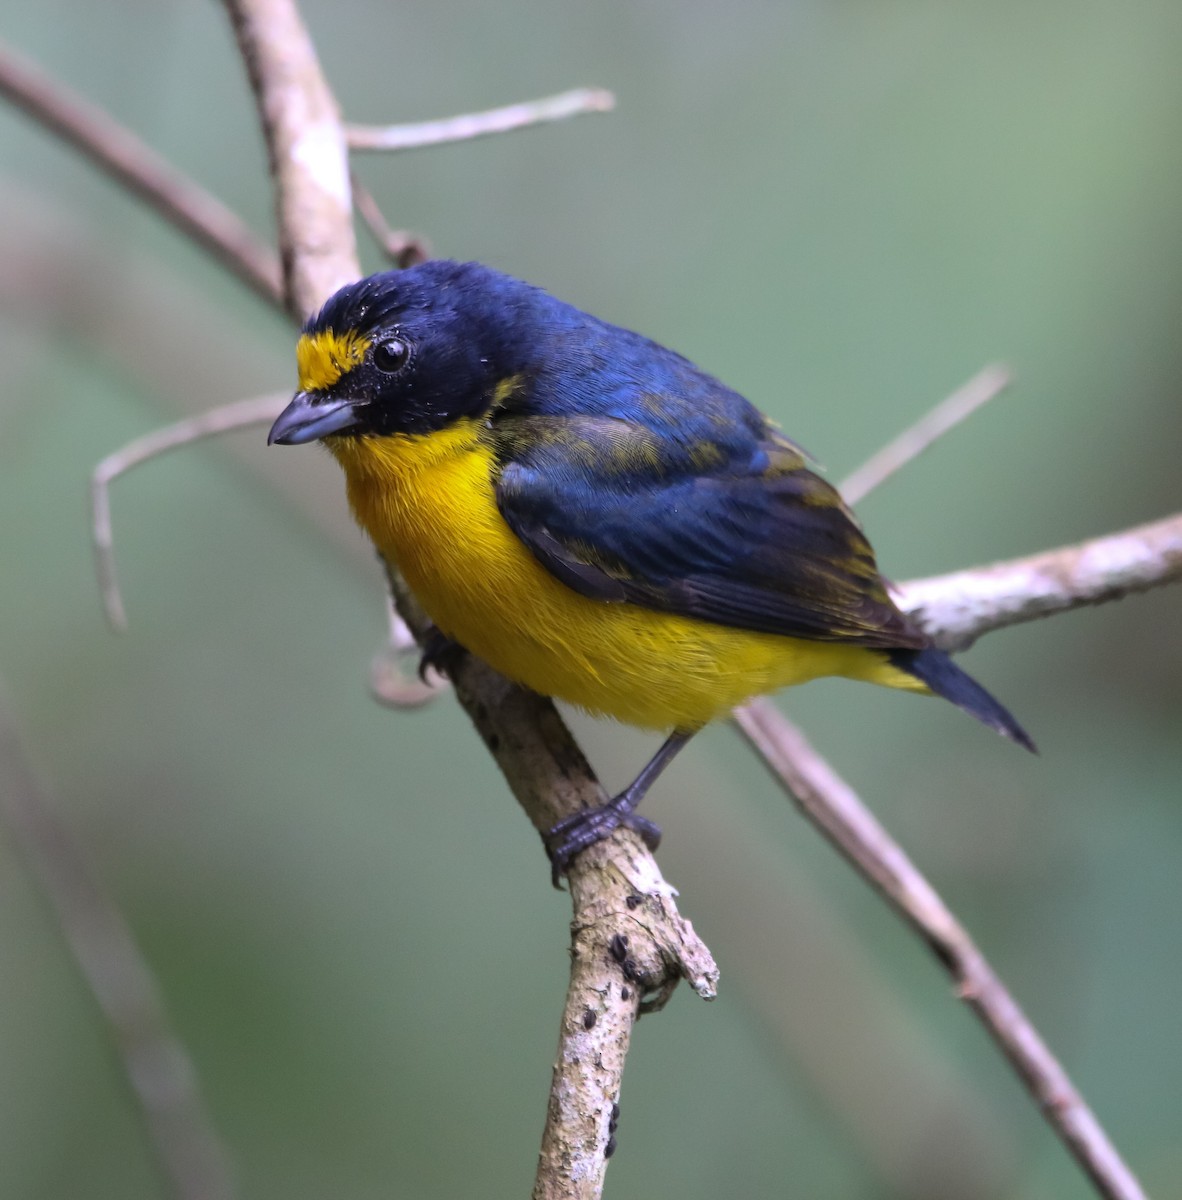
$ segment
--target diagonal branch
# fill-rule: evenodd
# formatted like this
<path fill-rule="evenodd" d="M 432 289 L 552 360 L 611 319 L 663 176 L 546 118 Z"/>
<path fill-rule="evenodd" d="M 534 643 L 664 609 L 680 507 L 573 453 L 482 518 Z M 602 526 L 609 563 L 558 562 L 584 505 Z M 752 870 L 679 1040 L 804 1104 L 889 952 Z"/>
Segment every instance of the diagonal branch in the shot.
<path fill-rule="evenodd" d="M 38 886 L 49 903 L 80 974 L 102 1016 L 126 1084 L 169 1194 L 177 1200 L 231 1200 L 234 1190 L 225 1153 L 206 1112 L 189 1055 L 171 1027 L 156 982 L 120 912 L 101 888 L 66 827 L 57 819 L 28 759 L 5 698 L 0 694 L 0 813 Z"/>
<path fill-rule="evenodd" d="M 924 940 L 955 981 L 958 996 L 972 1008 L 1015 1069 L 1050 1124 L 1102 1194 L 1109 1200 L 1146 1200 L 1143 1191 L 1072 1082 L 972 940 L 935 891 L 853 791 L 767 699 L 758 699 L 735 711 L 735 722 L 803 813 Z"/>
<path fill-rule="evenodd" d="M 337 103 L 321 71 L 313 44 L 292 0 L 224 0 L 257 102 L 274 183 L 285 302 L 296 316 L 306 318 L 337 289 L 360 275 L 352 220 L 347 151 Z"/>
<path fill-rule="evenodd" d="M 0 93 L 45 127 L 63 139 L 207 251 L 268 303 L 278 303 L 281 295 L 279 263 L 270 248 L 263 244 L 233 211 L 178 170 L 110 116 L 18 56 L 0 42 Z"/>
<path fill-rule="evenodd" d="M 961 387 L 938 404 L 912 426 L 905 430 L 853 472 L 838 487 L 847 504 L 854 506 L 873 490 L 1008 387 L 1011 381 L 1010 371 L 1000 365 L 985 368 Z"/>
<path fill-rule="evenodd" d="M 354 200 L 358 212 L 373 238 L 384 253 L 398 269 L 404 269 L 427 260 L 430 256 L 430 247 L 425 240 L 406 231 L 393 229 L 386 220 L 375 197 L 359 180 L 353 172 L 351 178 Z"/>
<path fill-rule="evenodd" d="M 489 110 L 422 122 L 382 126 L 349 124 L 345 131 L 349 147 L 356 151 L 400 151 L 470 140 L 582 115 L 612 111 L 616 97 L 609 91 L 598 88 L 579 88 L 536 100 L 517 103 Z"/>

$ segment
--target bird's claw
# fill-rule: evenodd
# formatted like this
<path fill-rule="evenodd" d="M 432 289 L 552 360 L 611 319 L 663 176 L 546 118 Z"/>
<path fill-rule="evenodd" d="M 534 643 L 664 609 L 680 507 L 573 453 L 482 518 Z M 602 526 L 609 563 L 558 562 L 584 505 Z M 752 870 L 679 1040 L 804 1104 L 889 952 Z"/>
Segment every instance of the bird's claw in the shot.
<path fill-rule="evenodd" d="M 466 652 L 463 646 L 446 635 L 436 625 L 431 625 L 425 632 L 422 638 L 422 650 L 418 670 L 418 676 L 423 683 L 429 683 L 425 675 L 429 669 L 450 677 L 454 668 Z"/>
<path fill-rule="evenodd" d="M 620 826 L 634 830 L 651 852 L 658 848 L 662 834 L 658 825 L 624 806 L 625 794 L 603 805 L 582 810 L 558 822 L 543 835 L 543 842 L 551 863 L 553 885 L 558 889 L 562 875 L 566 873 L 576 856 L 594 844 L 607 838 Z"/>

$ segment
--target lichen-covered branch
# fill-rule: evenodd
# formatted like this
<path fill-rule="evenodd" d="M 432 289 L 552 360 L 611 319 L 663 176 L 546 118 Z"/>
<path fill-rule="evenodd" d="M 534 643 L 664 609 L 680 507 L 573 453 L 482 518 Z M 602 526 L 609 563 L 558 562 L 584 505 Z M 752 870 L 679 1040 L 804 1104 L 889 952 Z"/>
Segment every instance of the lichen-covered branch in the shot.
<path fill-rule="evenodd" d="M 1182 513 L 1145 525 L 1027 557 L 900 584 L 897 603 L 916 616 L 941 647 L 952 650 L 964 649 L 986 632 L 1081 607 L 1119 599 L 1131 593 L 1182 580 Z"/>
<path fill-rule="evenodd" d="M 673 889 L 665 882 L 650 852 L 631 831 L 622 830 L 578 857 L 567 875 L 573 910 L 570 974 L 533 1195 L 538 1200 L 593 1200 L 600 1196 L 614 1133 L 612 1112 L 619 1106 L 623 1070 L 634 1022 L 641 1011 L 661 1007 L 681 978 L 704 1000 L 715 996 L 719 972 L 708 950 L 676 908 Z M 541 834 L 567 815 L 606 799 L 592 771 L 551 701 L 509 682 L 478 660 L 464 655 L 451 670 L 456 694 L 534 826 Z M 397 607 L 411 629 L 421 633 L 426 621 L 400 579 L 391 571 L 388 576 Z"/>

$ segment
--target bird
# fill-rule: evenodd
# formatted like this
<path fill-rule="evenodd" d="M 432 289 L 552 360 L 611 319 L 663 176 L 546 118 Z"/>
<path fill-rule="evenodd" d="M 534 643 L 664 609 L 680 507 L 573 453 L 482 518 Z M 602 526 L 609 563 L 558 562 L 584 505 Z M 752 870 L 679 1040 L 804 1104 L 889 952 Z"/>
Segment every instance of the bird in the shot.
<path fill-rule="evenodd" d="M 652 784 L 695 733 L 752 697 L 831 675 L 942 697 L 1031 752 L 1035 744 L 1016 719 L 894 603 L 856 516 L 801 449 L 752 403 L 672 349 L 586 313 L 537 287 L 478 263 L 435 259 L 346 284 L 307 321 L 296 345 L 298 391 L 270 429 L 268 444 L 323 443 L 344 470 L 348 506 L 383 558 L 397 567 L 433 623 L 423 661 L 444 662 L 449 652 L 469 651 L 519 685 L 667 738 L 629 786 L 606 803 L 571 816 L 543 835 L 556 880 L 582 850 L 624 824 L 655 848 L 661 831 L 635 810 Z"/>

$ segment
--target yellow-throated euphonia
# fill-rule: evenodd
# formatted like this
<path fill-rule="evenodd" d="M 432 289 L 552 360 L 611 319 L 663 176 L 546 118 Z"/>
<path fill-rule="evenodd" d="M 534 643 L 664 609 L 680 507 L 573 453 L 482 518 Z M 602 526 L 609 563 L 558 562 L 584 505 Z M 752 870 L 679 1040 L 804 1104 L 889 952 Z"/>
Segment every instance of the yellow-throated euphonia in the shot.
<path fill-rule="evenodd" d="M 658 774 L 695 731 L 752 696 L 832 674 L 944 697 L 1029 750 L 1034 744 L 1008 711 L 956 665 L 890 599 L 865 536 L 835 489 L 808 468 L 806 455 L 748 401 L 680 355 L 635 333 L 597 319 L 528 284 L 475 263 L 436 260 L 370 277 L 338 291 L 306 325 L 297 347 L 299 391 L 271 429 L 269 441 L 292 445 L 322 439 L 345 471 L 350 508 L 383 556 L 396 564 L 441 633 L 519 683 L 587 710 L 672 735 L 631 785 L 608 805 L 563 823 L 548 840 L 556 870 L 622 822 L 656 842 L 657 830 L 633 811 Z"/>

